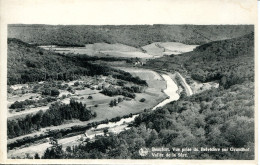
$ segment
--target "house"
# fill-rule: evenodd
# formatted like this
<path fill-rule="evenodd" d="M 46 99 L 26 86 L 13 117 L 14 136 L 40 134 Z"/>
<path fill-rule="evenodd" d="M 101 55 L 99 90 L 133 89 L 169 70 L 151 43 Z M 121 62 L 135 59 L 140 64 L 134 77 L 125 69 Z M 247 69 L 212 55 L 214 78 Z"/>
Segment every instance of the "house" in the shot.
<path fill-rule="evenodd" d="M 133 62 L 133 65 L 138 66 L 142 66 L 143 64 L 144 63 L 140 61 L 137 61 Z"/>

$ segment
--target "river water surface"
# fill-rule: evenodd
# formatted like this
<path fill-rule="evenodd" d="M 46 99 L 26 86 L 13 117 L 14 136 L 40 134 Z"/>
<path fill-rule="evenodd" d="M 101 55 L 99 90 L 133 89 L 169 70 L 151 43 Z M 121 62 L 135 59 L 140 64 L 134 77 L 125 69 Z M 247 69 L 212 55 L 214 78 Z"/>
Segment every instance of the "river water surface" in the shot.
<path fill-rule="evenodd" d="M 163 74 L 162 76 L 166 82 L 167 86 L 164 92 L 169 97 L 154 107 L 152 110 L 154 110 L 159 107 L 162 107 L 167 104 L 173 101 L 178 100 L 180 96 L 179 95 L 177 92 L 178 91 L 178 87 L 176 83 L 173 81 L 169 75 Z M 128 124 L 129 123 L 133 122 L 138 115 L 133 115 L 132 117 L 121 119 L 120 121 L 114 122 L 110 122 L 106 124 L 102 124 L 97 126 L 97 128 L 92 128 L 91 130 L 106 128 L 110 129 L 108 130 L 113 130 L 114 133 L 119 133 L 127 128 Z M 117 128 L 118 126 L 118 130 Z"/>
<path fill-rule="evenodd" d="M 133 122 L 138 115 L 139 117 L 138 113 L 137 115 L 133 115 L 133 116 L 128 118 L 124 118 L 119 121 L 115 122 L 110 122 L 106 124 L 101 124 L 97 126 L 87 130 L 85 134 L 87 138 L 94 139 L 96 135 L 99 135 L 103 133 L 102 129 L 107 128 L 109 131 L 117 134 L 127 129 L 129 129 L 128 127 L 129 123 Z M 159 107 L 161 107 L 171 102 L 179 99 L 179 95 L 177 92 L 178 88 L 177 84 L 173 81 L 169 75 L 163 74 L 162 76 L 166 82 L 167 86 L 167 87 L 164 91 L 165 94 L 169 97 L 154 107 L 152 110 L 154 110 Z M 53 146 L 48 142 L 46 143 L 41 144 L 37 145 L 34 145 L 16 150 L 12 150 L 7 154 L 9 155 L 13 155 L 13 156 L 17 155 L 21 156 L 21 154 L 30 153 L 34 153 L 36 152 L 40 154 L 38 155 L 43 155 L 44 152 L 47 148 Z M 80 139 L 81 135 L 76 135 L 78 136 L 74 136 L 66 138 L 60 139 L 58 140 L 59 144 L 66 145 L 67 145 L 73 142 L 72 141 L 76 142 Z M 90 137 L 89 132 L 92 132 L 92 135 Z"/>

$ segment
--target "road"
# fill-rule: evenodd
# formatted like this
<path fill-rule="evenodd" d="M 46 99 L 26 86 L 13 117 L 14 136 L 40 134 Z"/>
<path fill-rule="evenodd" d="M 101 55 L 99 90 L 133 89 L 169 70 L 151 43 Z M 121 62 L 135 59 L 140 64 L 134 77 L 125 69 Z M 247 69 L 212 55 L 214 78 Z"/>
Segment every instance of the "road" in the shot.
<path fill-rule="evenodd" d="M 162 74 L 162 76 L 166 82 L 167 83 L 167 87 L 164 91 L 165 94 L 169 96 L 169 98 L 163 101 L 153 108 L 154 111 L 157 107 L 161 107 L 175 100 L 179 100 L 178 88 L 177 84 L 174 82 L 170 76 L 166 74 Z M 47 148 L 51 147 L 51 144 L 48 142 L 45 143 L 39 144 L 29 146 L 24 148 L 11 150 L 8 153 L 8 157 L 15 156 L 21 156 L 26 154 L 24 153 L 29 153 L 33 155 L 37 152 L 41 155 L 42 155 Z M 118 133 L 124 130 L 122 129 L 117 129 L 117 127 L 121 127 L 124 125 L 128 125 L 128 123 L 133 122 L 136 116 L 138 116 L 139 115 L 135 115 L 133 116 L 128 118 L 122 119 L 119 121 L 114 123 L 110 122 L 107 124 L 101 124 L 94 129 L 110 128 L 114 130 L 118 131 L 113 133 Z M 58 143 L 66 146 L 66 144 L 76 142 L 83 135 L 78 135 L 74 136 L 58 140 Z M 189 86 L 186 82 L 184 78 L 178 73 L 180 77 L 185 85 L 191 96 L 192 92 Z"/>
<path fill-rule="evenodd" d="M 176 75 L 180 77 L 180 80 L 183 82 L 181 82 L 183 85 L 187 94 L 187 96 L 191 96 L 193 93 L 193 92 L 190 87 L 187 83 L 186 81 L 180 73 L 176 72 Z"/>

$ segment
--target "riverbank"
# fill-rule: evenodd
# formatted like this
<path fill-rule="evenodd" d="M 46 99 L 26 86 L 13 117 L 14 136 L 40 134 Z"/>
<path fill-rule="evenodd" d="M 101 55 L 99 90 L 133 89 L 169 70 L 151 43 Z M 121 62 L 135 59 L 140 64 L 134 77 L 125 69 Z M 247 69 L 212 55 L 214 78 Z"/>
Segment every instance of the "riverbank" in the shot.
<path fill-rule="evenodd" d="M 82 132 L 84 129 L 87 130 L 94 130 L 98 129 L 107 128 L 114 133 L 119 133 L 123 131 L 127 128 L 130 123 L 132 123 L 137 115 L 127 117 L 126 115 L 125 118 L 117 118 L 113 120 L 109 120 L 112 122 L 109 122 L 108 120 L 101 122 L 95 122 L 95 124 L 90 123 L 86 126 L 82 126 L 72 127 L 69 130 L 67 129 L 63 131 L 73 132 L 77 132 L 74 130 L 78 130 L 78 132 Z M 178 100 L 179 96 L 177 92 L 178 91 L 178 87 L 177 85 L 169 75 L 163 74 L 162 75 L 163 78 L 166 82 L 166 88 L 163 92 L 170 97 L 164 100 L 160 103 L 155 106 L 154 106 L 153 110 L 157 108 L 165 105 L 171 102 L 171 101 Z M 8 153 L 8 157 L 19 156 L 24 155 L 27 151 L 31 153 L 31 154 L 35 154 L 36 152 L 32 149 L 34 148 L 41 148 L 41 151 L 45 151 L 49 146 L 50 148 L 49 142 L 45 142 L 47 143 L 42 143 L 38 145 L 34 145 L 11 151 Z M 63 139 L 58 140 L 59 144 L 66 145 L 64 144 L 71 143 L 71 139 L 73 139 L 79 143 L 83 142 L 78 139 L 83 137 L 83 139 L 88 138 L 87 136 L 82 136 L 82 134 L 78 134 L 74 137 L 78 137 L 76 139 L 72 137 L 70 137 Z M 60 129 L 59 132 L 55 132 L 60 134 L 61 130 Z M 49 137 L 47 136 L 43 136 L 43 138 Z M 95 137 L 95 133 L 93 137 Z M 43 154 L 43 152 L 40 153 Z M 121 128 L 116 128 L 119 127 Z M 70 140 L 65 140 L 68 139 Z"/>

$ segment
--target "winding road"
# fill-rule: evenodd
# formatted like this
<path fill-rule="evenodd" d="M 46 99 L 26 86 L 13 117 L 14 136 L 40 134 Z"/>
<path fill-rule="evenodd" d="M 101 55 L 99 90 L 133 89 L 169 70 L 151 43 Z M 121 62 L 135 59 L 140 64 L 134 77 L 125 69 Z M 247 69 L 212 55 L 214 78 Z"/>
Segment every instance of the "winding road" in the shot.
<path fill-rule="evenodd" d="M 154 110 L 159 107 L 161 107 L 173 101 L 178 100 L 180 96 L 177 92 L 178 91 L 178 87 L 176 83 L 174 82 L 170 76 L 166 74 L 162 74 L 163 79 L 166 81 L 167 87 L 164 91 L 165 94 L 169 97 L 154 107 L 152 110 Z M 37 152 L 41 155 L 43 154 L 45 150 L 52 145 L 48 142 L 45 143 L 33 145 L 23 148 L 14 150 L 10 150 L 8 153 L 8 157 L 17 155 L 21 156 L 26 153 L 35 154 L 33 153 Z M 106 124 L 101 124 L 96 127 L 97 128 L 92 128 L 91 130 L 106 128 L 108 128 L 112 130 L 116 130 L 117 131 L 113 133 L 118 133 L 125 130 L 121 128 L 125 128 L 129 125 L 128 124 L 134 121 L 135 117 L 139 116 L 137 115 L 132 115 L 134 116 L 127 118 L 119 120 L 121 121 L 115 122 L 110 122 Z M 73 141 L 77 141 L 81 136 L 82 135 L 78 135 L 76 136 L 60 139 L 58 140 L 59 144 L 64 145 L 72 142 Z M 184 78 L 178 73 L 177 72 L 178 75 L 182 80 L 190 94 L 191 95 L 192 95 L 192 91 L 189 86 L 186 82 Z"/>
<path fill-rule="evenodd" d="M 183 77 L 179 72 L 176 72 L 176 75 L 179 76 L 182 82 L 184 87 L 187 94 L 187 96 L 189 96 L 193 95 L 193 92 L 190 87 L 187 83 L 185 79 Z"/>

